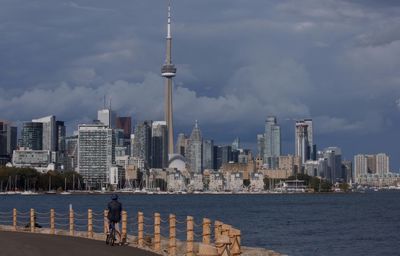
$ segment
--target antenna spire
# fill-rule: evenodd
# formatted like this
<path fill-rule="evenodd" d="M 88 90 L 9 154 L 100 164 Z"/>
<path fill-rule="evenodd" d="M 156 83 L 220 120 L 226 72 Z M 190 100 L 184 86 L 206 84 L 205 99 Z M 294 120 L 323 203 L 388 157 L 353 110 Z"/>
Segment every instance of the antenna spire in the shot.
<path fill-rule="evenodd" d="M 168 1 L 168 12 L 167 27 L 167 39 L 170 39 L 171 37 L 171 1 Z"/>

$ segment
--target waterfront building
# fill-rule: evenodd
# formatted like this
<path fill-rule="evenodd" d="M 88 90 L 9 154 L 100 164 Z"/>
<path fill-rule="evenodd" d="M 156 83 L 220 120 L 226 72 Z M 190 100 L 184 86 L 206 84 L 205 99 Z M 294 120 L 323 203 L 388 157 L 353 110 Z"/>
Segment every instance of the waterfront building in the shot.
<path fill-rule="evenodd" d="M 111 106 L 110 108 L 106 108 L 98 110 L 97 116 L 97 120 L 109 128 L 116 128 L 116 124 L 115 126 L 116 120 L 116 114 L 115 112 L 111 110 Z"/>
<path fill-rule="evenodd" d="M 291 176 L 292 176 L 292 174 L 291 170 L 285 169 L 260 169 L 256 171 L 259 172 L 261 172 L 264 176 L 269 178 L 270 179 L 286 179 Z"/>
<path fill-rule="evenodd" d="M 151 167 L 154 168 L 167 168 L 168 166 L 168 137 L 167 126 L 165 121 L 155 121 L 152 123 L 152 127 L 151 150 Z"/>
<path fill-rule="evenodd" d="M 225 181 L 225 189 L 234 192 L 243 191 L 243 174 L 242 172 L 230 173 L 225 173 L 224 171 Z"/>
<path fill-rule="evenodd" d="M 253 172 L 255 173 L 251 173 L 250 178 L 250 191 L 255 192 L 259 192 L 264 190 L 264 174 L 260 172 Z"/>
<path fill-rule="evenodd" d="M 203 169 L 213 169 L 214 167 L 214 144 L 213 140 L 203 140 Z"/>
<path fill-rule="evenodd" d="M 368 172 L 367 164 L 367 160 L 366 156 L 362 154 L 359 154 L 354 156 L 354 165 L 353 176 L 356 181 L 361 175 L 366 175 Z"/>
<path fill-rule="evenodd" d="M 382 176 L 389 173 L 389 156 L 388 156 L 384 153 L 380 153 L 376 155 L 376 174 Z"/>
<path fill-rule="evenodd" d="M 168 154 L 174 154 L 174 140 L 173 117 L 172 91 L 173 87 L 172 83 L 172 79 L 176 74 L 176 68 L 172 62 L 172 47 L 171 24 L 171 8 L 169 4 L 168 6 L 167 30 L 166 45 L 166 57 L 164 65 L 162 66 L 161 73 L 165 80 L 165 94 L 166 92 L 165 99 L 165 120 L 167 125 L 168 133 Z"/>
<path fill-rule="evenodd" d="M 107 186 L 109 183 L 109 178 L 110 168 L 115 164 L 115 139 L 113 130 L 106 125 L 102 124 L 82 124 L 78 126 L 78 172 L 82 175 L 85 184 L 88 189 L 93 188 L 101 188 Z"/>
<path fill-rule="evenodd" d="M 185 157 L 188 149 L 188 144 L 189 138 L 183 133 L 179 133 L 178 136 L 176 146 L 176 153 L 181 155 Z"/>
<path fill-rule="evenodd" d="M 168 168 L 170 169 L 174 169 L 178 170 L 182 173 L 187 173 L 188 171 L 188 167 L 186 161 L 186 160 L 182 155 L 178 154 L 172 154 L 174 155 L 170 155 L 169 165 Z"/>
<path fill-rule="evenodd" d="M 143 160 L 145 168 L 149 168 L 151 164 L 151 142 L 152 134 L 151 136 L 152 128 L 152 121 L 145 121 L 141 122 L 138 122 L 136 126 L 135 127 L 133 149 L 133 157 L 135 157 Z"/>
<path fill-rule="evenodd" d="M 189 147 L 187 159 L 189 164 L 190 170 L 193 173 L 202 173 L 203 168 L 202 165 L 202 137 L 201 132 L 199 128 L 197 120 L 196 121 L 190 137 L 188 147 Z"/>
<path fill-rule="evenodd" d="M 232 173 L 239 172 L 243 173 L 243 178 L 245 179 L 249 179 L 250 174 L 256 171 L 254 162 L 251 158 L 246 164 L 242 163 L 235 163 L 231 162 L 225 163 L 221 166 L 220 170 L 224 172 L 225 173 Z"/>
<path fill-rule="evenodd" d="M 42 137 L 43 131 L 43 125 L 42 123 L 32 122 L 24 122 L 23 125 L 21 132 L 21 142 L 20 147 L 27 148 L 33 150 L 42 150 L 43 146 L 43 141 Z"/>
<path fill-rule="evenodd" d="M 273 169 L 278 167 L 278 158 L 281 154 L 281 138 L 280 127 L 277 123 L 277 120 L 275 116 L 269 116 L 266 121 L 265 124 L 265 128 L 264 141 L 265 145 L 264 150 L 264 162 L 268 167 L 269 168 Z"/>
<path fill-rule="evenodd" d="M 116 129 L 121 129 L 123 130 L 124 138 L 126 139 L 130 139 L 130 136 L 132 132 L 132 121 L 131 117 L 117 117 L 116 120 Z"/>
<path fill-rule="evenodd" d="M 56 151 L 57 143 L 57 134 L 58 132 L 56 126 L 56 121 L 55 116 L 52 115 L 41 118 L 35 119 L 32 120 L 33 123 L 41 123 L 42 125 L 42 150 Z"/>
<path fill-rule="evenodd" d="M 52 160 L 52 155 L 50 151 L 46 150 L 37 150 L 23 149 L 21 150 L 14 150 L 12 159 L 12 163 L 13 167 L 24 168 L 33 168 L 40 172 L 45 173 L 50 170 L 55 170 L 55 166 Z"/>
<path fill-rule="evenodd" d="M 214 192 L 224 191 L 224 177 L 222 173 L 220 172 L 215 172 L 211 171 L 209 174 L 209 180 L 208 187 L 209 191 Z"/>
<path fill-rule="evenodd" d="M 189 190 L 196 191 L 203 191 L 204 187 L 203 180 L 203 175 L 201 174 L 191 174 L 190 177 Z"/>
<path fill-rule="evenodd" d="M 0 165 L 4 165 L 11 161 L 11 159 L 13 152 L 17 147 L 17 127 L 11 126 L 13 125 L 9 122 L 0 120 Z"/>
<path fill-rule="evenodd" d="M 178 170 L 172 169 L 168 169 L 167 174 L 167 190 L 171 192 L 179 191 L 183 191 L 186 190 L 186 185 L 185 181 L 186 179 L 184 175 Z"/>
<path fill-rule="evenodd" d="M 264 158 L 265 150 L 265 139 L 264 134 L 257 134 L 257 158 L 262 159 Z"/>

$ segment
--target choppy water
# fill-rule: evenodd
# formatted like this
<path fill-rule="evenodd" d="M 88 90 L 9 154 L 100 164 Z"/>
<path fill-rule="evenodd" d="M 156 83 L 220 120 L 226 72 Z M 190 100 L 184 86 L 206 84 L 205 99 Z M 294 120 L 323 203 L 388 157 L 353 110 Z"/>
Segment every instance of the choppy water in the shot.
<path fill-rule="evenodd" d="M 213 220 L 219 220 L 237 227 L 242 230 L 242 243 L 247 246 L 252 246 L 268 248 L 290 255 L 400 255 L 400 191 L 383 192 L 359 194 L 317 194 L 277 195 L 127 195 L 120 195 L 124 208 L 131 214 L 142 210 L 148 218 L 155 212 L 160 212 L 163 219 L 166 219 L 169 213 L 175 213 L 179 221 L 183 221 L 187 215 L 194 216 L 196 222 L 200 224 L 202 218 L 207 217 Z M 67 212 L 69 203 L 73 205 L 74 210 L 81 213 L 91 208 L 96 212 L 101 212 L 109 199 L 109 195 L 79 195 L 61 196 L 45 195 L 41 196 L 0 196 L 0 212 L 9 211 L 14 207 L 23 212 L 33 208 L 43 213 L 53 207 L 58 212 Z M 130 215 L 129 220 L 134 221 L 134 216 Z M 185 229 L 184 224 L 180 224 L 180 229 Z M 130 232 L 135 232 L 134 228 L 130 228 Z M 101 230 L 101 219 L 98 223 Z M 196 229 L 200 234 L 200 226 Z M 151 219 L 146 220 L 150 225 Z M 166 228 L 161 231 L 166 232 Z"/>

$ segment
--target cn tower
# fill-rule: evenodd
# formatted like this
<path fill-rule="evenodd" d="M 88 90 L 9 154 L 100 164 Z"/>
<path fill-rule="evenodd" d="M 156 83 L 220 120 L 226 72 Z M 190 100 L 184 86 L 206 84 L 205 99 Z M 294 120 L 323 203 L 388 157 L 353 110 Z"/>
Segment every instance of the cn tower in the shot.
<path fill-rule="evenodd" d="M 167 32 L 166 43 L 166 59 L 164 64 L 161 70 L 162 76 L 165 77 L 165 119 L 168 131 L 168 155 L 173 154 L 174 152 L 174 141 L 173 118 L 172 95 L 172 79 L 176 74 L 176 68 L 172 63 L 171 54 L 172 48 L 171 25 L 171 7 L 169 2 L 168 7 Z"/>

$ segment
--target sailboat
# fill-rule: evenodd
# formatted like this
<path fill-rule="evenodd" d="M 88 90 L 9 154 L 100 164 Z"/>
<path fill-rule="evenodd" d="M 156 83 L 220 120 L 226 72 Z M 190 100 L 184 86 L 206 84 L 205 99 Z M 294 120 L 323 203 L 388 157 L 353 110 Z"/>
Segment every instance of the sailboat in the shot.
<path fill-rule="evenodd" d="M 22 193 L 21 191 L 21 195 L 38 195 L 38 193 L 33 191 L 29 189 L 28 190 L 29 186 L 29 178 L 27 183 L 27 181 L 25 178 L 25 189 Z"/>
<path fill-rule="evenodd" d="M 72 193 L 67 191 L 66 179 L 65 177 L 64 191 L 59 194 L 64 195 L 69 195 Z"/>
<path fill-rule="evenodd" d="M 49 175 L 49 187 L 47 192 L 44 193 L 49 194 L 56 194 L 56 191 L 55 190 L 51 190 L 51 175 Z"/>

